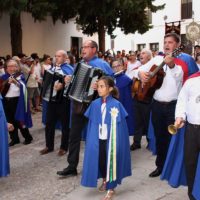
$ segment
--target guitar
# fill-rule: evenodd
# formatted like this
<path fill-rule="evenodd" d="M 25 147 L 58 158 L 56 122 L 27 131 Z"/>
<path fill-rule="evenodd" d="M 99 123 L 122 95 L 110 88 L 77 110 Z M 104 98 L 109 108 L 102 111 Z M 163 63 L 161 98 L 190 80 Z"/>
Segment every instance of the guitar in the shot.
<path fill-rule="evenodd" d="M 132 89 L 132 93 L 135 99 L 146 103 L 150 103 L 156 90 L 160 88 L 163 82 L 163 81 L 165 74 L 163 67 L 165 64 L 164 60 L 159 66 L 153 65 L 150 70 L 149 73 L 149 77 L 148 81 L 144 84 L 142 84 L 141 80 L 137 79 L 133 82 Z M 180 47 L 175 49 L 172 53 L 171 56 L 174 57 L 178 56 L 183 49 L 184 47 L 181 45 Z"/>
<path fill-rule="evenodd" d="M 10 76 L 7 80 L 6 78 L 6 80 L 0 79 L 0 93 L 3 95 L 1 96 L 5 96 L 7 93 L 10 87 L 9 78 L 11 78 L 15 79 L 16 81 L 16 78 L 22 74 L 21 72 L 17 72 L 15 73 L 11 75 Z"/>

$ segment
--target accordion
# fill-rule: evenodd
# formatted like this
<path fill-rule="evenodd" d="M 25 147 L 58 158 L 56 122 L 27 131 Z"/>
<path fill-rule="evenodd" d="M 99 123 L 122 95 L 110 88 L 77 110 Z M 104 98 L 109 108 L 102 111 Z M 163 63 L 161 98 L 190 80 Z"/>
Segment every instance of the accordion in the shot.
<path fill-rule="evenodd" d="M 76 68 L 73 75 L 67 91 L 69 98 L 78 102 L 83 103 L 89 103 L 97 97 L 97 91 L 94 91 L 91 87 L 93 84 L 94 83 L 104 74 L 102 70 L 97 68 L 93 68 L 90 66 L 84 63 L 79 63 Z"/>
<path fill-rule="evenodd" d="M 54 72 L 50 70 L 45 70 L 43 82 L 42 86 L 41 95 L 44 100 L 51 102 L 58 102 L 58 103 L 62 101 L 63 97 L 63 95 L 64 89 L 58 91 L 54 90 L 54 87 L 55 83 L 63 83 L 64 85 L 64 75 L 60 74 L 56 72 Z"/>

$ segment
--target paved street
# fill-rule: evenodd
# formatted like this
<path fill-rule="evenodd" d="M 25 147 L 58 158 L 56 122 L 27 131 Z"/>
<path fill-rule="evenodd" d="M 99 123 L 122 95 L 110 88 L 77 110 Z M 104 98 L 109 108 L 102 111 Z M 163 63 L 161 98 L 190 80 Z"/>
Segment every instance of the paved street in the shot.
<path fill-rule="evenodd" d="M 66 156 L 60 157 L 57 156 L 57 152 L 59 148 L 60 140 L 60 132 L 56 131 L 55 146 L 55 151 L 47 155 L 42 156 L 38 153 L 44 146 L 45 142 L 44 137 L 44 128 L 41 124 L 41 114 L 36 114 L 34 117 L 34 128 L 30 129 L 35 141 L 27 146 L 20 144 L 10 148 L 10 157 L 11 173 L 9 177 L 0 179 L 0 200 L 100 200 L 104 195 L 103 193 L 99 193 L 96 189 L 88 189 L 80 186 L 80 182 L 83 157 L 83 151 L 84 143 L 82 143 L 80 162 L 78 169 L 79 174 L 77 177 L 63 178 L 57 178 L 56 171 L 65 168 L 67 164 L 66 160 Z M 181 187 L 177 189 L 172 188 L 164 181 L 160 181 L 159 178 L 149 178 L 148 175 L 154 168 L 154 163 L 155 157 L 145 148 L 146 144 L 144 139 L 143 149 L 131 153 L 132 159 L 132 171 L 133 175 L 131 177 L 124 179 L 123 184 L 117 188 L 115 200 L 123 199 L 124 200 L 187 200 L 187 192 L 185 187 Z"/>

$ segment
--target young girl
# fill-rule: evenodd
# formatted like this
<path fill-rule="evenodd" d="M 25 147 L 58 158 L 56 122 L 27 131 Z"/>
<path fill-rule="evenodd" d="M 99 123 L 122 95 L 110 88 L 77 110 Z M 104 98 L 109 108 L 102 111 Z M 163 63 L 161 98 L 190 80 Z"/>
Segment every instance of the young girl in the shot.
<path fill-rule="evenodd" d="M 86 144 L 83 168 L 83 172 L 81 184 L 87 187 L 97 187 L 97 179 L 101 177 L 103 180 L 102 184 L 99 189 L 100 193 L 107 190 L 107 193 L 103 200 L 111 200 L 114 193 L 114 189 L 117 185 L 122 183 L 121 182 L 124 177 L 131 176 L 131 163 L 129 145 L 129 136 L 126 121 L 127 114 L 121 103 L 115 99 L 118 95 L 118 92 L 111 77 L 105 76 L 99 79 L 97 86 L 98 94 L 101 97 L 92 102 L 85 114 L 85 115 L 89 120 L 87 129 Z"/>

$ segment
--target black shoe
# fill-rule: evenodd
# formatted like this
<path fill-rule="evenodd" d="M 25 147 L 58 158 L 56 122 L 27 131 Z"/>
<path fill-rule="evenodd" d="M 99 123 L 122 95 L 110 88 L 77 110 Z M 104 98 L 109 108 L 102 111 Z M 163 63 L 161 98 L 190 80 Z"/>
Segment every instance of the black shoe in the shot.
<path fill-rule="evenodd" d="M 77 170 L 75 169 L 71 169 L 67 167 L 68 168 L 66 168 L 62 171 L 57 171 L 57 175 L 62 176 L 66 176 L 64 177 L 71 176 L 76 176 L 77 174 Z"/>
<path fill-rule="evenodd" d="M 27 145 L 31 143 L 33 141 L 31 140 L 26 140 L 22 143 L 25 145 Z"/>
<path fill-rule="evenodd" d="M 158 168 L 157 167 L 154 171 L 149 174 L 149 177 L 157 177 L 161 175 L 162 171 L 162 170 Z"/>
<path fill-rule="evenodd" d="M 16 145 L 14 144 L 19 144 L 21 142 L 19 141 L 11 141 L 9 144 L 10 147 Z"/>
<path fill-rule="evenodd" d="M 130 150 L 133 151 L 137 149 L 140 149 L 141 147 L 141 145 L 133 143 L 130 147 Z"/>
<path fill-rule="evenodd" d="M 29 139 L 24 139 L 26 140 L 22 143 L 25 145 L 27 145 L 31 143 L 33 139 L 33 138 Z"/>

